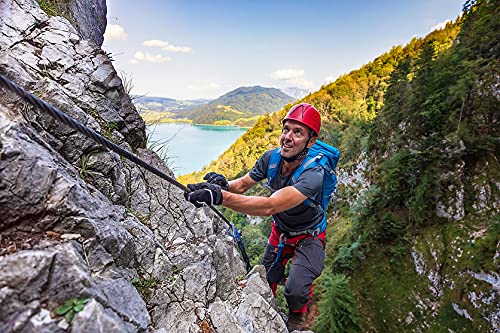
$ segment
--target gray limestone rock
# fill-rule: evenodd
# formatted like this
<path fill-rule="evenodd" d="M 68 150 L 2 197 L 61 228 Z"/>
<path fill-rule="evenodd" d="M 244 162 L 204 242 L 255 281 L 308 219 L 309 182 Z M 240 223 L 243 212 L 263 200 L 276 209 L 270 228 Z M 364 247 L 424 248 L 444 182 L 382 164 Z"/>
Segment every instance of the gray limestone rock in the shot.
<path fill-rule="evenodd" d="M 122 321 L 119 316 L 110 309 L 106 309 L 100 304 L 94 300 L 91 300 L 85 307 L 83 311 L 77 313 L 72 323 L 72 332 L 79 333 L 94 332 L 127 333 L 138 332 L 138 329 L 132 325 Z"/>
<path fill-rule="evenodd" d="M 269 287 L 265 278 L 265 268 L 259 265 L 254 267 L 252 271 L 248 273 L 243 287 L 237 293 L 233 293 L 224 303 L 219 299 L 212 303 L 209 310 L 211 321 L 218 332 L 287 332 L 285 323 L 274 307 L 269 303 L 273 298 Z"/>
<path fill-rule="evenodd" d="M 225 303 L 219 300 L 211 304 L 209 310 L 212 322 L 215 330 L 220 333 L 242 333 L 247 332 L 242 329 L 234 315 L 232 315 L 231 310 Z"/>
<path fill-rule="evenodd" d="M 0 332 L 146 332 L 255 331 L 280 332 L 283 323 L 270 304 L 272 296 L 261 270 L 250 275 L 244 289 L 235 282 L 246 273 L 233 239 L 227 237 L 227 226 L 208 209 L 196 209 L 184 200 L 182 190 L 99 146 L 86 137 L 8 92 L 0 92 L 0 291 Z M 69 2 L 75 22 L 62 17 L 49 17 L 31 0 L 0 0 L 0 73 L 73 118 L 130 151 L 169 176 L 174 175 L 156 154 L 145 148 L 144 123 L 126 94 L 110 59 L 95 45 L 100 45 L 105 24 L 105 2 L 100 0 L 77 0 Z M 78 312 L 70 326 L 54 311 L 68 300 L 75 298 L 89 300 L 82 311 Z M 222 325 L 227 318 L 234 326 Z"/>
<path fill-rule="evenodd" d="M 82 38 L 92 40 L 97 46 L 101 46 L 103 42 L 103 37 L 106 27 L 107 18 L 106 17 L 107 13 L 106 0 L 72 0 L 70 3 L 71 15 L 74 20 L 75 27 L 79 32 Z"/>
<path fill-rule="evenodd" d="M 97 288 L 102 292 L 104 297 L 102 302 L 104 303 L 123 318 L 127 318 L 134 326 L 144 330 L 149 325 L 150 319 L 145 303 L 131 283 L 127 280 L 122 278 L 114 279 L 106 279 L 96 278 Z"/>

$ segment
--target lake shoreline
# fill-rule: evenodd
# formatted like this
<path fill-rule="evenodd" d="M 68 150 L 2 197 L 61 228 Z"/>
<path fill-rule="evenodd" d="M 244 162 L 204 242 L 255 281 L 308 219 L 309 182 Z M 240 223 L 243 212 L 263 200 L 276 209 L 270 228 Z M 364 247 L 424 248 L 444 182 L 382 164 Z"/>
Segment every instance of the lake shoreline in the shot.
<path fill-rule="evenodd" d="M 206 124 L 202 124 L 194 123 L 187 121 L 171 121 L 173 120 L 169 119 L 166 121 L 161 121 L 147 122 L 147 121 L 143 119 L 145 122 L 146 126 L 150 126 L 160 124 L 183 124 L 195 126 L 217 127 L 232 127 L 240 129 L 249 129 L 253 127 L 244 127 L 236 125 L 226 125 Z"/>
<path fill-rule="evenodd" d="M 149 142 L 168 142 L 161 149 L 170 167 L 176 177 L 198 171 L 215 159 L 232 145 L 243 134 L 248 130 L 235 126 L 230 126 L 198 125 L 174 123 L 161 123 L 149 127 Z"/>
<path fill-rule="evenodd" d="M 253 127 L 243 127 L 235 125 L 223 125 L 205 124 L 193 124 L 191 123 L 192 126 L 196 126 L 211 127 L 225 127 L 230 128 L 245 129 L 249 129 Z"/>

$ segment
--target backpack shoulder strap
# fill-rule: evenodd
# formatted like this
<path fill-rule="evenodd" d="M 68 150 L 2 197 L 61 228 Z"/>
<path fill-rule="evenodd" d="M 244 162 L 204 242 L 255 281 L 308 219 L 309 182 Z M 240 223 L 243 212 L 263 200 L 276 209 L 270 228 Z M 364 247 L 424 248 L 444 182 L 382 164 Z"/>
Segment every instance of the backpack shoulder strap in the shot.
<path fill-rule="evenodd" d="M 293 175 L 290 180 L 290 183 L 293 184 L 297 183 L 299 177 L 302 173 L 304 171 L 307 169 L 312 167 L 318 165 L 318 161 L 321 160 L 321 159 L 323 155 L 321 153 L 315 156 L 307 155 L 305 159 L 304 160 L 295 171 Z"/>
<path fill-rule="evenodd" d="M 272 153 L 269 160 L 266 173 L 266 176 L 269 182 L 276 176 L 281 159 L 280 148 L 275 148 L 272 152 Z"/>
<path fill-rule="evenodd" d="M 314 166 L 318 165 L 318 163 L 321 159 L 323 154 L 319 154 L 315 156 L 307 155 L 305 159 L 304 160 L 295 171 L 290 179 L 290 185 L 293 185 L 297 183 L 299 177 L 305 170 Z M 317 204 L 312 200 L 308 198 L 303 202 L 303 203 L 310 206 L 316 206 Z"/>

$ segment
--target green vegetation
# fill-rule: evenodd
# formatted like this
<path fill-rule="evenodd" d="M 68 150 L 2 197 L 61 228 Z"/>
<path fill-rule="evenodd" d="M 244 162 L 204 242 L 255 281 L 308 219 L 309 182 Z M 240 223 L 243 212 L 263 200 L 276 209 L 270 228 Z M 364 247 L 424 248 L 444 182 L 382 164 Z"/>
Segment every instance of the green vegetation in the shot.
<path fill-rule="evenodd" d="M 142 297 L 144 299 L 150 297 L 152 293 L 152 289 L 158 285 L 159 281 L 158 279 L 152 278 L 132 278 L 131 282 Z"/>
<path fill-rule="evenodd" d="M 162 123 L 192 123 L 192 120 L 185 118 L 172 118 L 176 115 L 174 113 L 166 111 L 162 111 L 142 110 L 141 116 L 147 125 Z"/>
<path fill-rule="evenodd" d="M 89 181 L 91 177 L 98 175 L 95 171 L 91 170 L 93 165 L 90 161 L 93 152 L 90 152 L 90 153 L 82 155 L 80 159 L 80 166 L 76 166 L 77 169 L 81 178 L 86 181 Z"/>
<path fill-rule="evenodd" d="M 277 290 L 276 300 L 279 308 L 280 308 L 282 312 L 286 313 L 288 312 L 288 308 L 284 294 L 284 285 L 280 285 L 282 284 L 278 285 Z"/>
<path fill-rule="evenodd" d="M 493 272 L 497 270 L 493 258 L 497 252 L 499 225 L 498 210 L 492 203 L 499 200 L 500 192 L 496 179 L 500 179 L 498 109 L 498 87 L 500 46 L 500 28 L 498 0 L 466 1 L 464 15 L 441 30 L 434 31 L 424 38 L 415 38 L 405 46 L 397 46 L 359 69 L 342 76 L 336 81 L 307 96 L 302 101 L 315 105 L 322 114 L 323 128 L 319 138 L 341 149 L 340 167 L 346 174 L 362 173 L 366 186 L 357 186 L 355 182 L 339 185 L 339 213 L 329 220 L 324 277 L 317 283 L 319 306 L 318 331 L 341 330 L 326 319 L 333 313 L 339 316 L 335 323 L 351 323 L 354 331 L 358 323 L 362 331 L 469 331 L 486 332 L 492 326 L 486 321 L 496 311 L 491 305 L 480 312 L 466 295 L 472 290 L 491 290 L 491 286 L 472 277 L 469 272 Z M 291 108 L 291 103 L 278 112 L 263 116 L 220 157 L 203 170 L 178 178 L 185 183 L 201 181 L 207 171 L 220 172 L 230 179 L 244 175 L 264 151 L 277 146 L 283 116 Z M 336 304 L 322 286 L 328 281 L 329 287 L 338 284 L 347 296 L 351 290 L 355 300 L 352 307 Z M 433 273 L 456 283 L 453 287 L 442 281 L 435 287 L 429 279 Z M 427 270 L 418 275 L 413 256 L 421 256 Z M 260 229 L 263 240 L 267 235 L 261 224 L 251 226 L 241 221 L 242 228 Z M 454 307 L 464 309 L 474 320 L 469 320 L 458 314 Z M 437 202 L 441 202 L 449 209 L 437 216 Z M 350 280 L 343 280 L 333 273 L 349 276 Z M 256 188 L 250 194 L 262 194 L 261 188 Z M 354 309 L 355 302 L 358 306 L 359 315 L 353 315 Z M 244 230 L 253 238 L 252 230 Z"/>
<path fill-rule="evenodd" d="M 71 323 L 76 313 L 80 312 L 84 309 L 85 305 L 91 300 L 88 298 L 71 298 L 66 301 L 63 305 L 59 307 L 55 310 L 55 314 L 59 316 L 63 316 L 64 315 L 67 322 L 67 323 Z"/>
<path fill-rule="evenodd" d="M 236 126 L 243 127 L 249 127 L 255 124 L 261 115 L 279 110 L 286 104 L 292 102 L 293 98 L 274 88 L 265 88 L 257 86 L 255 87 L 242 87 L 221 96 L 215 100 L 200 105 L 186 105 L 186 101 L 177 101 L 169 99 L 151 98 L 147 99 L 143 98 L 136 101 L 136 107 L 141 111 L 141 115 L 147 123 L 157 122 L 161 123 L 180 122 L 186 122 L 201 125 Z M 151 111 L 151 107 L 157 108 Z"/>
<path fill-rule="evenodd" d="M 315 285 L 320 287 L 318 291 L 322 296 L 319 302 L 319 308 L 323 310 L 318 317 L 313 329 L 317 332 L 336 333 L 359 332 L 359 320 L 357 310 L 356 302 L 352 292 L 348 284 L 349 280 L 347 276 L 340 274 L 336 274 L 324 273 Z"/>
<path fill-rule="evenodd" d="M 36 0 L 41 9 L 49 16 L 61 16 L 65 18 L 72 23 L 74 21 L 71 16 L 70 7 L 69 8 L 70 2 L 66 0 Z"/>
<path fill-rule="evenodd" d="M 113 121 L 109 121 L 111 122 L 107 122 L 101 132 L 102 132 L 103 136 L 110 140 L 111 140 L 111 138 L 113 131 L 118 131 L 119 129 L 118 123 Z"/>
<path fill-rule="evenodd" d="M 257 115 L 262 115 L 271 112 L 279 110 L 286 104 L 294 100 L 277 89 L 271 88 L 265 88 L 257 86 L 255 87 L 241 87 L 223 95 L 208 104 L 202 105 L 190 112 L 188 118 L 192 118 L 194 123 L 199 124 L 213 124 L 219 121 L 228 121 L 232 124 L 243 121 L 246 118 L 251 118 Z"/>
<path fill-rule="evenodd" d="M 389 246 L 380 244 L 372 249 L 367 257 L 351 276 L 350 286 L 356 297 L 360 312 L 362 331 L 371 331 L 382 329 L 389 332 L 396 331 L 417 331 L 425 327 L 424 323 L 428 323 L 432 328 L 428 332 L 446 332 L 448 328 L 456 332 L 489 332 L 485 317 L 490 316 L 495 309 L 481 313 L 475 310 L 474 306 L 463 299 L 473 284 L 476 293 L 487 292 L 491 286 L 468 275 L 461 278 L 454 278 L 470 270 L 475 272 L 488 271 L 494 272 L 496 268 L 492 259 L 496 251 L 498 234 L 500 230 L 500 221 L 498 217 L 478 222 L 477 218 L 469 218 L 458 223 L 436 224 L 425 228 L 414 240 L 415 245 L 412 249 L 396 244 Z M 456 285 L 452 288 L 445 288 L 447 282 L 441 281 L 442 294 L 438 297 L 433 293 L 427 276 L 416 274 L 410 251 L 417 251 L 423 255 L 422 259 L 429 265 L 428 269 L 435 270 L 439 267 L 439 274 L 453 280 Z M 474 321 L 470 321 L 454 312 L 451 304 L 457 304 L 461 308 L 466 310 Z M 437 263 L 433 253 L 441 253 Z M 403 323 L 397 319 L 414 318 Z M 439 305 L 433 310 L 431 304 Z M 476 236 L 471 239 L 471 233 Z"/>
<path fill-rule="evenodd" d="M 250 259 L 250 262 L 252 266 L 259 264 L 264 250 L 265 248 L 270 231 L 270 217 L 264 219 L 255 225 L 250 224 L 247 218 L 244 214 L 222 207 L 221 206 L 221 211 L 227 219 L 235 224 L 243 238 L 245 249 Z"/>

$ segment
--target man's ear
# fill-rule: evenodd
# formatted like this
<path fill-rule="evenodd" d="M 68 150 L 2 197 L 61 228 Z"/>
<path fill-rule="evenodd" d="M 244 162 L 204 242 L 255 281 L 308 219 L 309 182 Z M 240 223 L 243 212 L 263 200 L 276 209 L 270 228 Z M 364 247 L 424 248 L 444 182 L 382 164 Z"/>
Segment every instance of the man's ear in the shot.
<path fill-rule="evenodd" d="M 317 137 L 312 137 L 309 141 L 309 143 L 307 147 L 308 148 L 312 147 L 316 142 Z"/>

